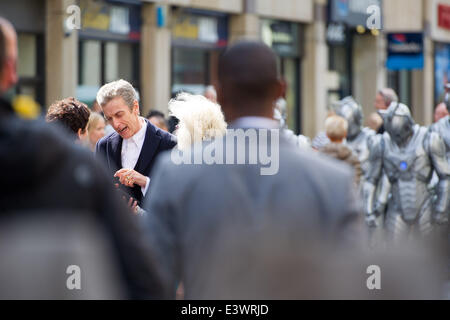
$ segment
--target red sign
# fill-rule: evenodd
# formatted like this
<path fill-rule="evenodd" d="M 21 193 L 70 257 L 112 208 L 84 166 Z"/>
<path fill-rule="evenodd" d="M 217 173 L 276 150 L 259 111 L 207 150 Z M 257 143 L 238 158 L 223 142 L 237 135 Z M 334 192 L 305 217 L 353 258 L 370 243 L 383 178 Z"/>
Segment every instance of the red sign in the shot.
<path fill-rule="evenodd" d="M 450 30 L 450 7 L 449 5 L 439 4 L 438 7 L 438 26 L 442 28 Z"/>

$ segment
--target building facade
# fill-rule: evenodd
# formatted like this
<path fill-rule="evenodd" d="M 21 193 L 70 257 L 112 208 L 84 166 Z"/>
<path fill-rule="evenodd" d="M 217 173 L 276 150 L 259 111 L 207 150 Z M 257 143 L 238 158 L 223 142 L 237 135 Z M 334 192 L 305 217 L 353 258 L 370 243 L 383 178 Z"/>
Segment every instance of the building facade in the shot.
<path fill-rule="evenodd" d="M 167 103 L 171 97 L 181 90 L 199 94 L 216 80 L 216 62 L 221 50 L 231 43 L 241 39 L 260 39 L 273 48 L 278 57 L 279 68 L 288 85 L 286 96 L 289 128 L 312 137 L 322 129 L 329 105 L 334 101 L 351 94 L 362 104 L 366 117 L 374 110 L 374 97 L 379 88 L 389 86 L 398 91 L 401 101 L 410 105 L 417 123 L 431 124 L 434 105 L 442 100 L 443 85 L 450 77 L 450 0 L 145 0 L 19 0 L 11 1 L 1 0 L 0 13 L 13 23 L 18 31 L 19 60 L 18 71 L 20 79 L 16 92 L 29 95 L 46 107 L 56 100 L 69 96 L 74 96 L 91 105 L 95 99 L 96 92 L 102 84 L 120 78 L 128 80 L 138 89 L 142 113 L 146 114 L 151 108 L 167 113 Z M 367 24 L 370 14 L 366 9 L 371 6 L 380 7 L 381 30 L 371 30 Z M 67 27 L 67 20 L 76 21 L 78 17 L 80 29 Z"/>

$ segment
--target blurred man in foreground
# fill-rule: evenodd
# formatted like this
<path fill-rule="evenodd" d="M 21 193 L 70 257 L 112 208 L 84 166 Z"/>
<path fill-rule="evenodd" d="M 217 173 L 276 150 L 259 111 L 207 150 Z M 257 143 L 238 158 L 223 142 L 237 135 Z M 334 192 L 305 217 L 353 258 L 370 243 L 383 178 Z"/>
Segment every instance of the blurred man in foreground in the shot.
<path fill-rule="evenodd" d="M 162 156 L 155 171 L 151 196 L 144 208 L 150 213 L 145 217 L 151 239 L 149 246 L 159 262 L 159 271 L 164 274 L 165 287 L 170 294 L 161 298 L 174 298 L 177 282 L 183 281 L 187 299 L 203 298 L 212 299 L 218 295 L 205 295 L 214 286 L 207 274 L 212 272 L 218 255 L 229 262 L 236 258 L 232 253 L 222 256 L 225 244 L 235 237 L 252 234 L 263 227 L 281 228 L 286 235 L 301 233 L 312 242 L 320 238 L 340 245 L 360 243 L 358 213 L 353 199 L 351 170 L 344 165 L 326 160 L 319 156 L 303 152 L 284 139 L 279 130 L 279 123 L 273 119 L 273 105 L 282 96 L 283 86 L 277 70 L 276 57 L 272 50 L 264 44 L 256 42 L 241 42 L 227 49 L 219 58 L 217 91 L 218 99 L 230 128 L 224 137 L 195 145 L 189 152 L 195 160 L 202 154 L 207 158 L 210 149 L 216 150 L 213 163 L 209 160 L 188 164 L 191 157 L 186 157 L 184 163 L 177 163 L 177 156 L 172 153 Z M 265 154 L 269 148 L 271 160 L 279 162 L 268 169 Z M 238 289 L 237 278 L 229 278 L 231 288 Z M 241 277 L 250 276 L 253 270 L 247 269 Z M 240 159 L 239 150 L 249 155 Z M 261 281 L 277 280 L 260 278 Z"/>
<path fill-rule="evenodd" d="M 6 96 L 8 91 L 16 83 L 17 39 L 15 30 L 7 20 L 0 18 L 0 161 L 3 170 L 0 202 L 0 299 L 65 299 L 152 298 L 150 288 L 159 288 L 158 278 L 149 278 L 151 263 L 142 249 L 138 228 L 134 217 L 116 198 L 114 192 L 109 186 L 107 177 L 102 167 L 93 160 L 90 154 L 74 144 L 64 131 L 50 126 L 42 121 L 25 121 L 16 117 Z M 67 281 L 71 273 L 78 274 L 82 280 Z"/>

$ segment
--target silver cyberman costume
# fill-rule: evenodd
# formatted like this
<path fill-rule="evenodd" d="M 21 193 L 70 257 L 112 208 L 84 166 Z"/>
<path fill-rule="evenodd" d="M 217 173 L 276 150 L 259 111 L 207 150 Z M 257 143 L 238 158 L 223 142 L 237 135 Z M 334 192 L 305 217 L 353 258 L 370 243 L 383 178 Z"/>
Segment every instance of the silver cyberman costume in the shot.
<path fill-rule="evenodd" d="M 309 138 L 305 136 L 301 135 L 296 135 L 292 130 L 288 129 L 286 122 L 287 118 L 287 109 L 286 100 L 280 97 L 276 103 L 274 110 L 274 119 L 279 121 L 281 130 L 283 135 L 291 142 L 296 146 L 302 149 L 307 150 L 311 150 L 311 143 Z"/>
<path fill-rule="evenodd" d="M 435 132 L 439 134 L 442 138 L 445 144 L 447 160 L 450 161 L 450 116 L 446 116 L 430 127 L 430 130 Z M 445 102 L 447 109 L 450 114 L 450 83 L 446 85 L 446 90 L 447 92 L 445 96 Z"/>
<path fill-rule="evenodd" d="M 367 173 L 369 166 L 369 154 L 368 139 L 376 134 L 372 129 L 363 126 L 363 114 L 362 107 L 351 97 L 347 97 L 337 103 L 334 107 L 336 114 L 346 119 L 348 123 L 348 129 L 346 141 L 346 145 L 353 151 L 358 158 L 361 164 L 361 168 L 363 172 L 363 176 Z"/>
<path fill-rule="evenodd" d="M 369 143 L 371 164 L 364 187 L 364 196 L 366 217 L 369 226 L 375 227 L 375 217 L 382 213 L 387 205 L 387 212 L 385 222 L 385 227 L 388 235 L 395 238 L 414 232 L 424 236 L 432 231 L 435 224 L 444 224 L 448 222 L 449 170 L 444 143 L 438 134 L 414 123 L 408 107 L 394 101 L 383 116 L 386 130 L 385 134 L 377 136 Z M 435 200 L 428 186 L 434 169 L 439 179 Z M 375 191 L 377 183 L 383 175 L 387 176 L 389 184 L 382 184 L 382 190 L 377 196 Z"/>

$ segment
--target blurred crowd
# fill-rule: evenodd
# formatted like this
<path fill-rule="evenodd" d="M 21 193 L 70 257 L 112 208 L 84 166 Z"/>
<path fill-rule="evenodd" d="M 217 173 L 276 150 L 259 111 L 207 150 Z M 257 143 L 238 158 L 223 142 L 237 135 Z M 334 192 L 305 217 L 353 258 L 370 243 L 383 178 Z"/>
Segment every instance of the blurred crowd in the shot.
<path fill-rule="evenodd" d="M 0 160 L 4 170 L 0 206 L 0 298 L 115 299 L 129 298 L 140 299 L 411 299 L 448 298 L 449 269 L 450 125 L 450 94 L 435 110 L 435 124 L 427 128 L 416 124 L 407 106 L 401 103 L 392 89 L 381 88 L 374 98 L 374 112 L 364 119 L 361 105 L 351 96 L 331 105 L 322 132 L 312 139 L 295 133 L 287 127 L 285 94 L 288 85 L 280 78 L 274 53 L 265 44 L 248 41 L 238 42 L 222 52 L 217 65 L 217 83 L 207 87 L 203 95 L 180 92 L 168 102 L 169 116 L 155 109 L 143 118 L 136 89 L 124 79 L 106 83 L 98 92 L 94 105 L 88 106 L 73 97 L 65 97 L 49 106 L 44 120 L 23 120 L 15 114 L 8 94 L 16 82 L 17 41 L 14 29 L 7 20 L 0 18 Z M 67 266 L 76 265 L 81 271 L 81 290 L 69 290 L 66 286 Z M 381 268 L 382 287 L 372 291 L 366 270 L 371 264 Z M 267 166 L 267 151 L 278 166 L 275 174 L 264 175 L 260 169 Z M 175 154 L 194 161 L 176 162 Z M 209 162 L 203 157 L 206 153 L 215 161 Z"/>

